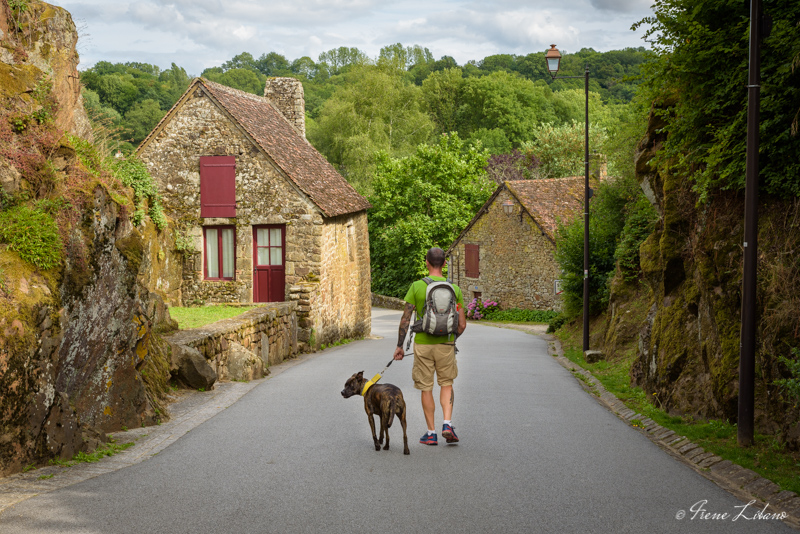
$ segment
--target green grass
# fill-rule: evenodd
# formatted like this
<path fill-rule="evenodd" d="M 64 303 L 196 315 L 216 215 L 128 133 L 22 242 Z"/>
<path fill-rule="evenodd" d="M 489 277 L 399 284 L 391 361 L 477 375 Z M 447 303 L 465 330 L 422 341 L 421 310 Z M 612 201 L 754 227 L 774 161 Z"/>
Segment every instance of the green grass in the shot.
<path fill-rule="evenodd" d="M 179 327 L 181 330 L 201 327 L 223 319 L 233 318 L 259 306 L 232 306 L 220 305 L 218 306 L 186 307 L 170 307 L 169 312 L 171 317 L 178 322 Z"/>
<path fill-rule="evenodd" d="M 112 442 L 99 446 L 95 451 L 88 453 L 80 452 L 74 456 L 71 460 L 63 460 L 58 458 L 49 460 L 50 465 L 56 465 L 64 467 L 70 467 L 78 463 L 91 462 L 96 462 L 107 456 L 111 456 L 128 448 L 135 444 L 131 442 L 123 444 L 119 444 Z"/>
<path fill-rule="evenodd" d="M 613 361 L 602 361 L 592 364 L 585 361 L 582 351 L 564 334 L 560 335 L 565 357 L 592 373 L 608 391 L 621 400 L 627 407 L 686 438 L 709 452 L 755 472 L 779 485 L 781 489 L 800 493 L 800 455 L 786 450 L 777 437 L 756 433 L 754 446 L 747 448 L 738 447 L 736 424 L 715 420 L 696 420 L 691 417 L 672 416 L 664 411 L 657 396 L 647 394 L 640 388 L 630 386 L 630 368 L 635 359 L 635 351 L 631 350 Z M 636 426 L 642 426 L 640 420 L 630 421 Z"/>

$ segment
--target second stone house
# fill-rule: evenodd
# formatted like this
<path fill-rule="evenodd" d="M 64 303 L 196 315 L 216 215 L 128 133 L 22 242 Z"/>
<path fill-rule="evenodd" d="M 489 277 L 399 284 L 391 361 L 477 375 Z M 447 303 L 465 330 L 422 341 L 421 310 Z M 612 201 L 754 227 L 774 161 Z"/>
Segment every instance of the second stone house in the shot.
<path fill-rule="evenodd" d="M 555 235 L 559 221 L 566 222 L 583 212 L 584 176 L 555 179 L 506 181 L 500 185 L 446 252 L 451 281 L 460 287 L 467 301 L 474 298 L 498 301 L 503 309 L 515 308 L 549 310 L 560 309 L 559 287 L 560 269 L 555 259 Z"/>
<path fill-rule="evenodd" d="M 298 301 L 299 339 L 317 346 L 346 337 L 360 337 L 370 333 L 370 270 L 367 216 L 368 201 L 353 189 L 335 169 L 305 140 L 303 88 L 299 81 L 287 77 L 268 80 L 264 98 L 198 78 L 136 150 L 157 183 L 183 257 L 183 280 L 171 304 L 246 303 Z"/>

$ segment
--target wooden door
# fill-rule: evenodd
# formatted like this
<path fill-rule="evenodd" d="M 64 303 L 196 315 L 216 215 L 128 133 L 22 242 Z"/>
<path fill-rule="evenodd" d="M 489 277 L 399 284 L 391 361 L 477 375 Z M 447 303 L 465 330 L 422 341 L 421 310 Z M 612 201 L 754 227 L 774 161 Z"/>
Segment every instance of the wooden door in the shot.
<path fill-rule="evenodd" d="M 253 302 L 281 302 L 285 300 L 285 225 L 262 225 L 253 227 L 253 238 L 254 248 L 253 253 L 254 277 Z"/>

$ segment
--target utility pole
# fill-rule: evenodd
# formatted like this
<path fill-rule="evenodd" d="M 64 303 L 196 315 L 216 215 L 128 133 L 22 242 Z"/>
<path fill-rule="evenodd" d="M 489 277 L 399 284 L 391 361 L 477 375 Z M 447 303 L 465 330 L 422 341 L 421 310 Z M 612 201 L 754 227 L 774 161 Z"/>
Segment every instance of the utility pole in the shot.
<path fill-rule="evenodd" d="M 749 60 L 746 159 L 745 222 L 743 250 L 744 262 L 743 268 L 739 376 L 737 440 L 740 447 L 748 447 L 754 444 L 754 388 L 756 333 L 757 236 L 758 232 L 759 140 L 760 70 L 760 51 L 762 27 L 762 13 L 761 0 L 751 0 L 750 9 Z"/>

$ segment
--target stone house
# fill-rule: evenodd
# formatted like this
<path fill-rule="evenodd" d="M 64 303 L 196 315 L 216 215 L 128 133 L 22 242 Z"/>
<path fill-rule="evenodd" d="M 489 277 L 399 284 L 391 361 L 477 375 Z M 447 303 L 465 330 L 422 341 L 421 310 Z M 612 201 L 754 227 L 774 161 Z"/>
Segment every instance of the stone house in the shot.
<path fill-rule="evenodd" d="M 449 275 L 453 283 L 460 287 L 466 301 L 474 298 L 497 300 L 503 309 L 516 308 L 527 309 L 558 310 L 560 306 L 558 283 L 560 269 L 555 259 L 555 235 L 559 221 L 566 221 L 582 213 L 584 190 L 584 176 L 555 179 L 505 181 L 499 186 L 446 252 Z"/>
<path fill-rule="evenodd" d="M 305 115 L 302 83 L 290 78 L 275 78 L 268 80 L 264 98 L 197 78 L 137 149 L 137 155 L 145 162 L 161 193 L 165 212 L 170 220 L 182 263 L 182 281 L 159 281 L 172 305 L 187 305 L 207 303 L 248 303 L 298 301 L 298 339 L 316 346 L 346 337 L 360 337 L 370 333 L 370 264 L 366 209 L 370 206 L 305 138 Z"/>

